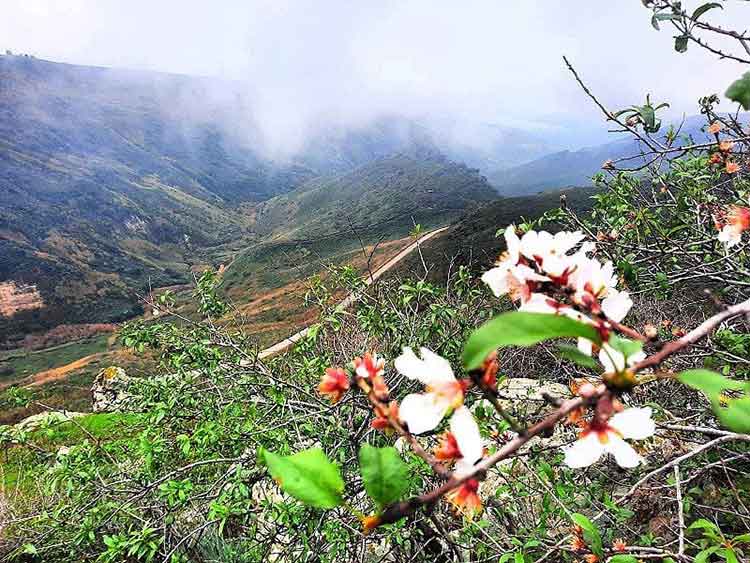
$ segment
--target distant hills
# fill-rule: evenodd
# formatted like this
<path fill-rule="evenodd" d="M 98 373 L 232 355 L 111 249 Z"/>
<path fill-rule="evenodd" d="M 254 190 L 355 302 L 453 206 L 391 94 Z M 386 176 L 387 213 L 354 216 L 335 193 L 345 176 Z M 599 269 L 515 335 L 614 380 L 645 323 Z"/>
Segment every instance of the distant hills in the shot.
<path fill-rule="evenodd" d="M 427 224 L 433 224 L 453 217 L 480 202 L 496 199 L 498 194 L 479 171 L 450 160 L 438 151 L 422 148 L 380 158 L 342 174 L 321 177 L 305 182 L 288 193 L 274 197 L 258 206 L 256 228 L 261 232 L 278 238 L 303 240 L 335 235 L 343 231 L 351 235 L 353 229 L 367 231 L 387 229 L 395 224 L 411 224 L 411 219 Z"/>
<path fill-rule="evenodd" d="M 591 179 L 601 168 L 605 161 L 626 157 L 632 157 L 640 154 L 641 148 L 638 142 L 631 138 L 621 138 L 614 141 L 573 151 L 569 150 L 554 152 L 522 164 L 498 170 L 488 175 L 488 179 L 499 192 L 506 194 L 521 195 L 573 186 L 592 186 Z M 704 116 L 693 116 L 686 119 L 680 130 L 680 135 L 685 141 L 706 142 L 714 138 L 706 135 L 703 129 L 706 124 Z M 635 167 L 644 162 L 640 159 L 633 159 L 623 166 Z M 666 132 L 667 127 L 663 125 L 662 132 Z"/>
<path fill-rule="evenodd" d="M 358 245 L 403 237 L 412 226 L 412 220 L 427 226 L 443 224 L 497 198 L 588 184 L 604 160 L 635 152 L 632 142 L 620 141 L 577 151 L 553 152 L 559 147 L 540 134 L 515 127 L 431 120 L 419 121 L 392 114 L 354 126 L 319 122 L 300 132 L 302 143 L 291 152 L 272 151 L 253 114 L 253 102 L 237 85 L 215 79 L 61 64 L 23 56 L 0 56 L 0 297 L 9 302 L 0 307 L 0 346 L 28 333 L 46 330 L 61 324 L 120 321 L 140 312 L 137 296 L 152 288 L 187 282 L 192 272 L 205 266 L 232 263 L 225 276 L 236 295 L 248 286 L 246 278 L 256 276 L 251 288 L 276 287 L 301 272 L 299 245 L 319 256 L 344 256 Z"/>
<path fill-rule="evenodd" d="M 261 288 L 269 290 L 320 271 L 323 261 L 337 262 L 361 251 L 361 245 L 373 245 L 403 237 L 418 223 L 427 228 L 448 223 L 463 214 L 497 198 L 497 193 L 479 171 L 451 160 L 433 149 L 417 148 L 381 158 L 344 173 L 316 178 L 258 205 L 253 226 L 260 238 L 237 255 L 225 272 L 223 286 L 235 302 L 246 300 Z"/>
<path fill-rule="evenodd" d="M 332 217 L 342 204 L 360 225 L 375 225 L 388 215 L 404 219 L 418 207 L 436 218 L 493 196 L 492 188 L 473 171 L 441 157 L 424 128 L 401 118 L 386 118 L 352 130 L 332 127 L 313 132 L 298 154 L 276 160 L 268 156 L 263 138 L 241 93 L 210 79 L 59 64 L 24 56 L 0 56 L 0 282 L 21 306 L 8 304 L 14 315 L 0 315 L 0 335 L 16 336 L 66 323 L 120 321 L 140 311 L 136 295 L 154 287 L 186 282 L 191 268 L 223 262 L 241 248 L 285 231 L 291 236 L 317 236 L 323 227 L 341 224 Z M 291 197 L 258 207 L 262 203 L 287 192 Z"/>

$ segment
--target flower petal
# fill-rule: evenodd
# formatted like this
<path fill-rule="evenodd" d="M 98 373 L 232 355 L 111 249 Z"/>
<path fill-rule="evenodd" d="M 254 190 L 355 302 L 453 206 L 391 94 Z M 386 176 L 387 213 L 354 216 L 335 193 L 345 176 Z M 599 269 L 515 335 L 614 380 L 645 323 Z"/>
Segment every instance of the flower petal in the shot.
<path fill-rule="evenodd" d="M 451 418 L 450 425 L 450 430 L 456 440 L 464 461 L 473 464 L 482 457 L 483 450 L 483 446 L 479 428 L 473 416 L 467 407 L 463 406 L 455 411 Z"/>
<path fill-rule="evenodd" d="M 593 352 L 593 343 L 589 340 L 585 338 L 578 338 L 577 345 L 578 350 L 586 355 L 591 356 Z"/>
<path fill-rule="evenodd" d="M 554 234 L 554 249 L 557 254 L 561 255 L 566 253 L 586 237 L 583 232 L 579 231 L 572 232 L 564 231 Z"/>
<path fill-rule="evenodd" d="M 411 434 L 421 434 L 435 429 L 441 422 L 450 406 L 447 402 L 434 393 L 414 393 L 408 395 L 403 399 L 399 408 L 399 415 L 402 421 L 406 423 Z"/>
<path fill-rule="evenodd" d="M 622 371 L 625 367 L 625 359 L 623 354 L 613 348 L 609 344 L 604 343 L 601 348 L 599 354 L 599 359 L 603 366 L 606 373 L 613 373 Z"/>
<path fill-rule="evenodd" d="M 741 233 L 731 225 L 725 225 L 718 235 L 718 240 L 726 245 L 727 249 L 737 244 L 741 241 Z"/>
<path fill-rule="evenodd" d="M 449 361 L 439 355 L 424 347 L 419 349 L 424 363 L 429 372 L 429 378 L 432 383 L 441 382 L 447 382 L 456 381 Z"/>
<path fill-rule="evenodd" d="M 605 446 L 605 450 L 613 455 L 619 466 L 625 468 L 633 468 L 643 461 L 643 458 L 626 442 L 611 431 L 608 435 L 608 440 Z"/>
<path fill-rule="evenodd" d="M 577 441 L 565 450 L 565 464 L 572 468 L 580 468 L 589 466 L 597 461 L 601 456 L 604 451 L 604 446 L 599 440 L 596 433 L 592 432 Z"/>
<path fill-rule="evenodd" d="M 624 438 L 631 439 L 645 439 L 651 436 L 655 433 L 655 423 L 652 419 L 652 410 L 649 406 L 642 408 L 629 408 L 612 416 L 608 423 L 613 428 L 619 432 Z"/>
<path fill-rule="evenodd" d="M 506 294 L 510 291 L 511 287 L 510 283 L 511 279 L 509 267 L 505 264 L 503 264 L 487 271 L 482 275 L 481 279 L 485 284 L 489 286 L 491 290 L 496 297 L 500 297 Z"/>
<path fill-rule="evenodd" d="M 461 478 L 472 473 L 474 470 L 474 462 L 470 462 L 464 459 L 460 459 L 456 462 L 453 473 L 456 478 Z"/>
<path fill-rule="evenodd" d="M 410 347 L 404 347 L 401 355 L 396 358 L 394 362 L 394 366 L 398 372 L 410 379 L 417 380 L 426 385 L 455 380 L 450 364 L 447 360 L 425 348 L 421 348 L 422 359 L 419 358 Z"/>
<path fill-rule="evenodd" d="M 520 240 L 515 231 L 515 226 L 512 224 L 505 229 L 504 236 L 506 243 L 506 249 L 508 253 L 508 262 L 512 265 L 517 264 L 520 257 Z"/>
<path fill-rule="evenodd" d="M 616 322 L 622 321 L 626 316 L 633 305 L 628 293 L 624 291 L 610 290 L 609 295 L 601 302 L 601 309 L 608 318 Z"/>
<path fill-rule="evenodd" d="M 557 314 L 558 310 L 553 306 L 554 300 L 546 295 L 539 293 L 532 293 L 529 298 L 519 307 L 519 311 L 526 312 L 553 314 Z"/>

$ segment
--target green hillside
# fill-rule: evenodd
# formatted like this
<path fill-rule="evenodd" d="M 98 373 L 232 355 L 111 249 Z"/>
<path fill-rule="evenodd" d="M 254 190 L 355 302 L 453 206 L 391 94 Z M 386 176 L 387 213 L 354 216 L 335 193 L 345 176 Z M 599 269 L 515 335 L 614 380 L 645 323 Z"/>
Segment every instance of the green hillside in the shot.
<path fill-rule="evenodd" d="M 546 212 L 559 207 L 561 194 L 565 196 L 567 205 L 571 208 L 582 212 L 590 210 L 594 203 L 591 197 L 595 192 L 595 188 L 573 188 L 571 189 L 549 191 L 538 195 L 501 198 L 463 215 L 451 225 L 450 230 L 429 242 L 422 250 L 425 262 L 430 265 L 430 279 L 438 283 L 446 278 L 451 268 L 454 272 L 459 265 L 470 266 L 475 272 L 482 272 L 497 259 L 504 240 L 496 236 L 498 230 L 512 223 L 518 224 L 524 221 L 536 220 Z M 411 256 L 396 269 L 396 273 L 403 275 L 416 274 L 423 275 L 422 261 L 417 257 Z"/>
<path fill-rule="evenodd" d="M 263 155 L 261 136 L 241 95 L 231 84 L 186 76 L 59 64 L 24 56 L 0 56 L 0 284 L 35 285 L 44 306 L 0 316 L 0 344 L 10 344 L 19 336 L 67 323 L 120 321 L 139 312 L 138 297 L 150 288 L 186 282 L 191 266 L 219 263 L 257 238 L 252 232 L 253 205 L 323 173 L 345 170 L 413 142 L 402 125 L 378 123 L 355 134 L 329 136 L 292 161 L 276 162 Z"/>
<path fill-rule="evenodd" d="M 332 260 L 358 249 L 362 245 L 403 237 L 413 228 L 413 221 L 427 227 L 444 224 L 470 209 L 497 198 L 497 194 L 482 176 L 475 170 L 449 160 L 438 153 L 424 149 L 383 158 L 344 174 L 314 179 L 286 194 L 272 198 L 258 207 L 256 228 L 264 237 L 262 242 L 251 246 L 236 259 L 224 276 L 225 288 L 231 290 L 256 285 L 272 288 L 321 270 L 321 260 Z"/>

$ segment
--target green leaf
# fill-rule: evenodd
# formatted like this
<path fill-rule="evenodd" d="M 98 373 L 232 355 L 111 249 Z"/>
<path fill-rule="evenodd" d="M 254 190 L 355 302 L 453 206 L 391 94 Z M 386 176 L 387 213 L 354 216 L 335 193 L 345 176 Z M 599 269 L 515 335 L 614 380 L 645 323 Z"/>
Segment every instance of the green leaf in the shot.
<path fill-rule="evenodd" d="M 642 343 L 639 341 L 635 341 L 627 339 L 614 335 L 612 335 L 608 341 L 608 344 L 614 349 L 622 354 L 626 359 L 635 355 L 642 351 Z"/>
<path fill-rule="evenodd" d="M 285 492 L 307 505 L 319 508 L 332 508 L 343 503 L 342 495 L 344 488 L 344 484 L 337 466 L 329 461 L 322 449 L 317 448 L 302 451 L 290 456 L 280 456 L 266 450 L 262 451 L 262 457 L 270 473 L 274 479 Z"/>
<path fill-rule="evenodd" d="M 745 72 L 742 77 L 730 85 L 730 86 L 724 95 L 731 100 L 740 103 L 745 110 L 750 110 L 750 72 Z"/>
<path fill-rule="evenodd" d="M 738 399 L 731 399 L 726 401 L 726 406 L 719 404 L 713 404 L 713 410 L 717 415 L 721 424 L 730 430 L 740 433 L 750 433 L 750 397 L 746 396 Z"/>
<path fill-rule="evenodd" d="M 574 522 L 583 529 L 584 535 L 584 540 L 594 553 L 601 558 L 603 558 L 603 550 L 601 536 L 596 526 L 588 518 L 581 514 L 577 513 L 573 513 L 571 516 Z"/>
<path fill-rule="evenodd" d="M 706 519 L 701 518 L 695 521 L 688 526 L 687 530 L 702 529 L 708 529 L 718 531 L 716 524 Z"/>
<path fill-rule="evenodd" d="M 598 362 L 590 356 L 582 352 L 574 346 L 566 345 L 558 345 L 558 355 L 563 358 L 584 367 L 596 369 L 599 367 Z"/>
<path fill-rule="evenodd" d="M 609 559 L 609 563 L 637 563 L 638 561 L 636 557 L 631 555 L 625 554 L 618 554 L 613 556 Z"/>
<path fill-rule="evenodd" d="M 688 36 L 684 35 L 679 36 L 675 37 L 675 50 L 680 53 L 685 53 L 688 49 Z"/>
<path fill-rule="evenodd" d="M 735 432 L 744 433 L 750 432 L 750 396 L 744 396 L 736 398 L 726 397 L 725 392 L 729 390 L 750 392 L 750 386 L 746 383 L 730 379 L 718 373 L 706 370 L 688 370 L 678 375 L 680 381 L 706 394 L 712 405 L 712 409 L 723 426 Z"/>
<path fill-rule="evenodd" d="M 654 108 L 649 105 L 646 105 L 639 108 L 639 113 L 644 123 L 644 128 L 648 131 L 652 130 L 655 126 L 656 121 Z"/>
<path fill-rule="evenodd" d="M 718 546 L 712 546 L 698 553 L 695 557 L 694 562 L 697 563 L 706 563 L 709 561 L 709 557 L 719 549 Z"/>
<path fill-rule="evenodd" d="M 723 555 L 727 563 L 739 563 L 738 558 L 737 560 L 736 554 L 733 548 L 729 547 L 723 549 Z"/>
<path fill-rule="evenodd" d="M 409 469 L 400 457 L 396 449 L 392 447 L 379 448 L 364 444 L 359 451 L 359 460 L 361 473 L 365 488 L 369 496 L 373 499 L 380 509 L 400 499 L 405 493 L 408 487 Z"/>
<path fill-rule="evenodd" d="M 723 5 L 717 2 L 709 2 L 702 5 L 695 9 L 692 15 L 691 20 L 697 21 L 703 14 L 712 9 L 717 8 L 723 9 Z"/>
<path fill-rule="evenodd" d="M 651 24 L 656 30 L 660 30 L 659 23 L 661 21 L 671 20 L 675 20 L 679 19 L 679 15 L 671 13 L 657 13 L 652 16 Z"/>
<path fill-rule="evenodd" d="M 560 337 L 582 337 L 588 339 L 597 344 L 601 344 L 600 336 L 593 326 L 559 315 L 539 313 L 516 312 L 503 313 L 485 323 L 471 334 L 465 345 L 463 353 L 463 361 L 466 369 L 470 370 L 478 368 L 487 356 L 498 348 L 512 346 L 519 346 L 528 347 L 543 341 Z"/>
<path fill-rule="evenodd" d="M 720 374 L 709 370 L 702 369 L 686 370 L 678 375 L 678 379 L 683 383 L 693 388 L 704 392 L 712 401 L 717 400 L 724 391 L 729 390 L 739 390 L 744 388 L 745 384 L 742 382 L 731 380 Z"/>

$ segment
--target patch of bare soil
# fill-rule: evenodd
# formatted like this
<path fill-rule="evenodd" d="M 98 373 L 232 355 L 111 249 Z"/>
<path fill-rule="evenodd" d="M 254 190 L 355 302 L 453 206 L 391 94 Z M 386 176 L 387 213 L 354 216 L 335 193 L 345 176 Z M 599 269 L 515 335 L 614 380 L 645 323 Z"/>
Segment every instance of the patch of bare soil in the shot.
<path fill-rule="evenodd" d="M 27 285 L 23 284 L 17 284 L 14 280 L 3 282 L 0 283 L 0 315 L 8 317 L 12 316 L 18 311 L 42 308 L 45 305 L 41 295 L 37 289 L 36 285 L 31 284 Z"/>
<path fill-rule="evenodd" d="M 105 352 L 85 356 L 63 366 L 39 372 L 31 376 L 22 383 L 30 387 L 42 385 L 46 383 L 63 379 L 71 372 L 84 367 L 95 359 L 103 357 L 107 353 Z"/>

